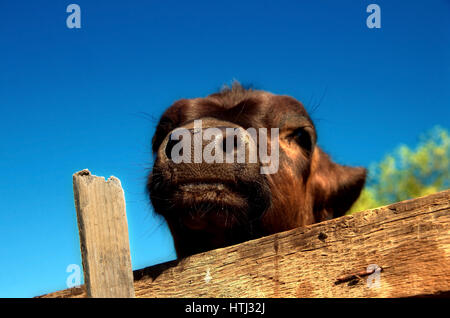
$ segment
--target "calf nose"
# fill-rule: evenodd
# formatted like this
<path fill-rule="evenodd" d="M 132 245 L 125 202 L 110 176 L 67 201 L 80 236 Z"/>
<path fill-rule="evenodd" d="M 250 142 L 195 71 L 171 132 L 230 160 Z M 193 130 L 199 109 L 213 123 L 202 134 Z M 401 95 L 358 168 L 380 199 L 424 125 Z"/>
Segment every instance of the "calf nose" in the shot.
<path fill-rule="evenodd" d="M 238 132 L 235 132 L 235 128 L 229 128 L 228 132 L 227 127 L 221 126 L 223 127 L 208 127 L 211 128 L 215 128 L 214 133 L 210 138 L 196 135 L 198 132 L 194 129 L 186 129 L 190 137 L 189 147 L 194 151 L 203 151 L 207 145 L 217 150 L 221 151 L 222 154 L 231 154 L 238 149 L 239 139 L 244 145 L 248 145 L 248 138 L 242 137 L 242 131 Z M 179 133 L 170 133 L 165 149 L 165 154 L 168 159 L 172 159 L 174 147 L 179 143 L 183 142 L 183 137 L 180 138 Z M 197 143 L 202 147 L 199 149 L 195 149 L 195 138 L 200 138 L 201 140 Z M 183 154 L 183 146 L 176 154 L 182 156 Z"/>
<path fill-rule="evenodd" d="M 226 128 L 222 128 L 223 134 L 215 141 L 220 143 L 221 148 L 224 153 L 232 153 L 232 152 L 237 150 L 238 144 L 238 135 L 236 134 L 227 134 L 226 132 Z"/>
<path fill-rule="evenodd" d="M 225 125 L 225 122 L 215 123 L 217 125 L 211 125 L 211 122 L 207 121 L 201 128 L 196 127 L 193 125 L 187 125 L 176 129 L 169 134 L 163 147 L 160 152 L 164 157 L 177 163 L 183 161 L 183 162 L 198 163 L 205 162 L 210 164 L 212 160 L 218 163 L 246 163 L 250 157 L 250 153 L 252 153 L 250 162 L 256 163 L 253 159 L 256 148 L 254 141 L 255 136 L 253 137 L 241 127 L 233 124 Z"/>

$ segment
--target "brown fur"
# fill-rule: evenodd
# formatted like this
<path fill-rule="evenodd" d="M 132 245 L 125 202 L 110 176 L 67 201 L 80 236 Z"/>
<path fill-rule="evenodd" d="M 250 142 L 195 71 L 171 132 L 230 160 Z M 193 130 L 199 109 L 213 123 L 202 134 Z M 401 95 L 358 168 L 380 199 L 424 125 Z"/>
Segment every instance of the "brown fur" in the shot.
<path fill-rule="evenodd" d="M 147 186 L 155 211 L 166 219 L 173 236 L 178 256 L 182 257 L 210 249 L 221 247 L 266 235 L 307 225 L 343 215 L 358 197 L 365 181 L 366 169 L 337 165 L 316 145 L 317 137 L 314 125 L 301 103 L 291 97 L 274 95 L 266 92 L 246 89 L 237 84 L 205 98 L 185 99 L 175 103 L 163 114 L 155 132 L 152 145 L 156 158 L 153 170 L 149 177 Z M 210 118 L 210 125 L 224 125 L 247 128 L 279 128 L 280 155 L 279 159 L 280 165 L 277 173 L 265 175 L 259 173 L 260 164 L 217 164 L 174 164 L 165 153 L 170 133 L 177 127 L 192 127 L 192 120 Z"/>

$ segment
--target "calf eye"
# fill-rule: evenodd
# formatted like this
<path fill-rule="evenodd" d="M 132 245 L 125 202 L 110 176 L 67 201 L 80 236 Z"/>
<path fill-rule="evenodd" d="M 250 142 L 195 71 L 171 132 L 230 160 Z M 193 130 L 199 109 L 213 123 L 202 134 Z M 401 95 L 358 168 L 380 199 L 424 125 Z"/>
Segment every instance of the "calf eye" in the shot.
<path fill-rule="evenodd" d="M 295 130 L 294 131 L 289 137 L 293 140 L 301 147 L 309 152 L 312 150 L 312 143 L 310 134 L 303 128 L 299 128 Z"/>

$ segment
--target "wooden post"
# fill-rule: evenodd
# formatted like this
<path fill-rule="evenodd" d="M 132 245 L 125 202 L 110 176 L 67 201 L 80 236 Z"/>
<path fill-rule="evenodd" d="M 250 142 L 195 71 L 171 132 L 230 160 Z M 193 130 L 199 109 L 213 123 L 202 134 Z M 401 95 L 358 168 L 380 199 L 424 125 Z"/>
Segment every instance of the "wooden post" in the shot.
<path fill-rule="evenodd" d="M 108 298 L 113 297 L 135 297 L 129 245 L 124 193 L 119 179 L 112 176 L 107 181 L 102 177 L 93 176 L 87 169 L 73 174 L 73 185 L 79 232 L 83 267 L 86 286 L 87 296 Z"/>

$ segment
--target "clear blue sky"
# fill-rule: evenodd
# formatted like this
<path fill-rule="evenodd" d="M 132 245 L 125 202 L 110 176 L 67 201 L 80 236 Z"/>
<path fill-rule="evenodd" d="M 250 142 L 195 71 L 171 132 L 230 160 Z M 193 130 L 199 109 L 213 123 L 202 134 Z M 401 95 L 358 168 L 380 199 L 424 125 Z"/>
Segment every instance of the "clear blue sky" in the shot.
<path fill-rule="evenodd" d="M 146 176 L 151 166 L 150 140 L 156 122 L 143 116 L 142 111 L 157 119 L 164 109 L 179 98 L 205 96 L 235 79 L 275 93 L 292 95 L 302 101 L 309 110 L 320 103 L 319 107 L 311 114 L 317 125 L 320 145 L 339 163 L 369 166 L 400 143 L 415 145 L 420 134 L 437 124 L 450 128 L 450 0 L 412 1 L 328 1 L 195 1 L 57 1 L 0 1 L 0 8 L 0 210 L 0 297 L 28 297 L 65 288 L 68 264 L 81 264 L 72 188 L 72 174 L 87 167 L 96 175 L 114 175 L 121 179 L 126 195 L 133 269 L 139 268 L 173 259 L 175 255 L 170 235 L 163 221 L 154 217 L 144 190 Z M 66 24 L 66 5 L 77 2 L 81 8 L 82 29 L 67 29 Z M 368 29 L 366 25 L 366 6 L 375 2 L 381 6 L 381 29 Z"/>

